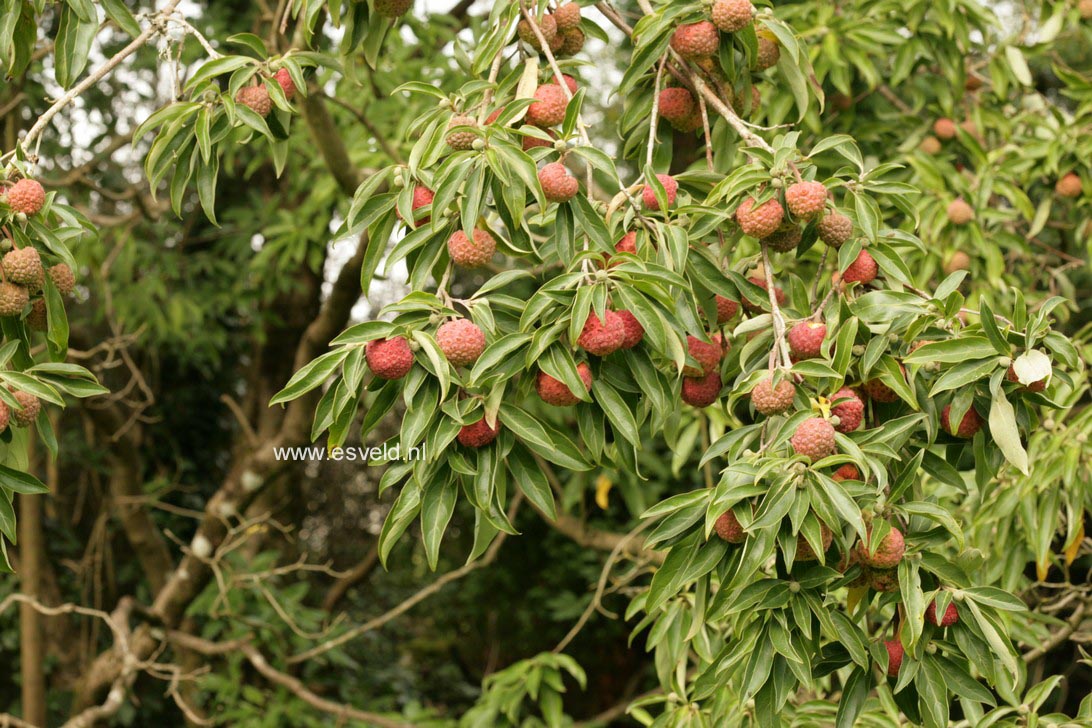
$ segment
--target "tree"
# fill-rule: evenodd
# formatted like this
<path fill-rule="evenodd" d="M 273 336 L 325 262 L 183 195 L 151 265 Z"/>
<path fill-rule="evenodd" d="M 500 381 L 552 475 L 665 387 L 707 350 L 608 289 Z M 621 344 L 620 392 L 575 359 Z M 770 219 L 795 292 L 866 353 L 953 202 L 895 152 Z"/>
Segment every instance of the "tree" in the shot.
<path fill-rule="evenodd" d="M 1090 97 L 1083 10 L 1068 3 L 837 3 L 496 3 L 420 11 L 399 0 L 210 4 L 191 15 L 174 0 L 157 9 L 116 2 L 9 0 L 0 7 L 0 54 L 12 83 L 0 91 L 4 138 L 4 283 L 5 385 L 53 403 L 92 396 L 53 426 L 45 411 L 34 424 L 47 453 L 30 452 L 26 430 L 7 428 L 0 533 L 16 541 L 13 493 L 20 492 L 24 534 L 0 609 L 22 605 L 21 717 L 33 725 L 111 720 L 322 725 L 333 715 L 367 725 L 735 724 L 901 722 L 926 724 L 1090 720 L 1087 668 L 1077 663 L 1086 611 L 1088 472 L 1085 368 Z M 458 650 L 458 620 L 495 625 L 486 660 Z M 63 277 L 22 270 L 26 256 L 79 271 L 79 298 L 65 307 Z M 57 456 L 44 527 L 37 511 L 46 456 Z M 27 404 L 0 387 L 16 422 Z M 368 523 L 375 543 L 352 539 Z M 394 629 L 422 638 L 408 648 Z"/>

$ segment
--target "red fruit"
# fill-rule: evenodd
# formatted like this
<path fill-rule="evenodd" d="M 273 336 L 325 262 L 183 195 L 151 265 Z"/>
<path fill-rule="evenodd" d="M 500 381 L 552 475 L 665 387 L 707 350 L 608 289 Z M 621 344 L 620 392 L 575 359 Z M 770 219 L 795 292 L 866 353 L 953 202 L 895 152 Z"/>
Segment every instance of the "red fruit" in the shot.
<path fill-rule="evenodd" d="M 657 174 L 656 177 L 664 189 L 666 197 L 667 206 L 670 207 L 674 205 L 677 196 L 678 184 L 670 175 L 662 174 Z M 643 189 L 642 198 L 645 208 L 652 210 L 659 210 L 659 204 L 652 186 L 647 185 Z"/>
<path fill-rule="evenodd" d="M 559 6 L 551 15 L 555 21 L 557 30 L 564 30 L 577 27 L 580 23 L 581 19 L 581 7 L 575 2 L 569 2 Z"/>
<path fill-rule="evenodd" d="M 822 183 L 814 181 L 802 181 L 790 185 L 785 191 L 785 200 L 791 214 L 796 218 L 808 221 L 815 219 L 823 211 L 827 198 L 827 190 Z"/>
<path fill-rule="evenodd" d="M 979 430 L 983 422 L 973 406 L 968 409 L 957 427 L 953 425 L 950 419 L 951 405 L 944 406 L 941 417 L 941 424 L 945 431 L 954 436 L 967 439 L 972 438 Z"/>
<path fill-rule="evenodd" d="M 826 244 L 837 249 L 852 237 L 853 223 L 848 217 L 836 211 L 828 212 L 816 225 L 819 238 Z"/>
<path fill-rule="evenodd" d="M 935 121 L 933 127 L 934 135 L 940 139 L 945 140 L 949 140 L 955 137 L 957 133 L 957 126 L 955 122 L 948 118 L 940 118 Z"/>
<path fill-rule="evenodd" d="M 792 407 L 795 394 L 795 384 L 787 377 L 782 378 L 775 388 L 772 377 L 768 377 L 759 381 L 751 393 L 751 399 L 756 411 L 767 416 L 780 414 L 787 411 Z"/>
<path fill-rule="evenodd" d="M 579 181 L 569 173 L 568 169 L 561 162 L 554 162 L 545 165 L 539 172 L 539 180 L 547 200 L 551 202 L 565 202 L 573 198 L 579 192 Z"/>
<path fill-rule="evenodd" d="M 0 400 L 0 433 L 7 429 L 10 421 L 10 407 L 5 403 Z"/>
<path fill-rule="evenodd" d="M 801 533 L 797 537 L 797 545 L 795 559 L 797 561 L 813 561 L 818 559 L 818 556 L 811 545 Z M 833 532 L 824 524 L 820 523 L 821 529 L 821 538 L 824 554 L 829 548 L 833 539 Z"/>
<path fill-rule="evenodd" d="M 755 312 L 762 310 L 764 304 L 768 299 L 768 295 L 761 299 L 761 303 L 752 302 L 744 296 L 742 298 L 742 304 L 748 311 Z M 779 306 L 785 306 L 786 298 L 784 291 L 780 287 L 774 286 L 774 296 Z M 764 279 L 756 277 L 749 277 L 748 281 L 761 288 L 765 291 L 767 290 L 767 284 Z"/>
<path fill-rule="evenodd" d="M 935 626 L 946 627 L 953 625 L 959 621 L 958 610 L 954 602 L 950 602 L 941 621 L 938 624 L 936 613 L 936 602 L 931 602 L 927 608 L 925 615 L 927 621 Z"/>
<path fill-rule="evenodd" d="M 1021 385 L 1025 390 L 1036 393 L 1041 392 L 1046 388 L 1048 379 L 1047 377 L 1027 385 Z M 1020 384 L 1018 376 L 1013 365 L 1010 365 L 1006 375 L 1007 381 Z"/>
<path fill-rule="evenodd" d="M 771 199 L 755 208 L 755 199 L 749 197 L 740 204 L 736 211 L 736 220 L 744 234 L 760 239 L 765 238 L 775 233 L 781 225 L 784 215 L 783 206 L 775 199 Z"/>
<path fill-rule="evenodd" d="M 822 345 L 827 333 L 827 328 L 824 324 L 816 322 L 799 322 L 789 330 L 787 338 L 790 349 L 799 359 L 811 358 L 820 356 Z"/>
<path fill-rule="evenodd" d="M 841 482 L 847 480 L 861 480 L 861 475 L 859 469 L 851 463 L 847 463 L 838 468 L 832 476 L 832 479 L 837 482 Z"/>
<path fill-rule="evenodd" d="M 861 250 L 858 256 L 842 274 L 841 279 L 844 283 L 858 283 L 866 285 L 872 282 L 878 275 L 878 265 L 873 257 L 865 250 Z"/>
<path fill-rule="evenodd" d="M 434 198 L 433 192 L 422 185 L 415 185 L 412 195 L 411 209 L 415 212 L 419 209 L 426 206 L 431 205 Z M 426 224 L 430 222 L 431 215 L 421 216 L 414 214 L 414 220 L 416 224 Z"/>
<path fill-rule="evenodd" d="M 485 335 L 479 327 L 468 319 L 459 319 L 445 323 L 439 327 L 436 336 L 436 340 L 441 350 L 449 362 L 455 366 L 466 366 L 477 360 L 484 350 L 486 343 Z"/>
<path fill-rule="evenodd" d="M 713 335 L 713 343 L 708 343 L 688 334 L 687 339 L 689 355 L 698 361 L 702 365 L 700 370 L 687 364 L 683 370 L 683 375 L 687 377 L 702 377 L 716 370 L 723 356 L 723 346 L 720 335 Z"/>
<path fill-rule="evenodd" d="M 413 353 L 404 337 L 399 336 L 389 339 L 384 339 L 369 341 L 365 347 L 365 357 L 367 365 L 377 377 L 389 380 L 399 379 L 406 375 L 412 367 L 414 360 Z"/>
<path fill-rule="evenodd" d="M 711 12 L 712 21 L 721 31 L 729 33 L 738 31 L 748 26 L 752 21 L 754 13 L 754 8 L 750 0 L 717 0 L 712 7 Z"/>
<path fill-rule="evenodd" d="M 723 540 L 733 544 L 741 544 L 746 538 L 746 533 L 733 512 L 730 510 L 719 516 L 714 525 L 715 533 Z"/>
<path fill-rule="evenodd" d="M 831 414 L 839 418 L 839 422 L 834 428 L 843 434 L 855 431 L 860 425 L 863 419 L 864 411 L 864 403 L 852 389 L 845 387 L 834 394 L 832 401 Z"/>
<path fill-rule="evenodd" d="M 689 60 L 697 60 L 710 57 L 717 53 L 719 46 L 719 34 L 715 25 L 709 21 L 702 21 L 697 23 L 682 25 L 675 30 L 670 42 L 671 47 L 682 57 Z"/>
<path fill-rule="evenodd" d="M 737 302 L 717 294 L 715 300 L 717 311 L 717 324 L 723 324 L 732 319 L 738 313 L 739 305 Z"/>
<path fill-rule="evenodd" d="M 660 90 L 659 99 L 659 114 L 672 123 L 682 123 L 689 119 L 697 108 L 692 94 L 686 88 L 678 87 L 671 87 Z"/>
<path fill-rule="evenodd" d="M 521 145 L 524 152 L 534 148 L 545 147 L 553 147 L 553 141 L 548 141 L 534 136 L 526 135 L 521 135 Z M 550 130 L 546 130 L 547 135 L 556 140 L 556 134 Z"/>
<path fill-rule="evenodd" d="M 281 68 L 274 74 L 274 78 L 281 88 L 287 100 L 290 101 L 294 99 L 297 89 L 295 84 L 287 68 Z"/>
<path fill-rule="evenodd" d="M 801 422 L 790 439 L 794 452 L 811 460 L 815 461 L 836 453 L 837 449 L 834 427 L 827 420 L 820 417 L 814 417 Z"/>
<path fill-rule="evenodd" d="M 883 403 L 893 403 L 899 401 L 899 396 L 894 390 L 879 379 L 873 379 L 864 383 L 863 388 L 867 396 L 873 401 Z M 900 371 L 905 379 L 905 367 L 900 363 Z"/>
<path fill-rule="evenodd" d="M 974 220 L 975 216 L 973 208 L 962 198 L 958 198 L 949 204 L 947 211 L 947 217 L 952 224 L 959 225 L 964 225 Z"/>
<path fill-rule="evenodd" d="M 20 405 L 20 409 L 15 409 L 11 411 L 11 418 L 15 426 L 24 427 L 28 426 L 34 423 L 37 418 L 41 408 L 41 403 L 37 397 L 29 393 L 11 389 L 10 391 Z"/>
<path fill-rule="evenodd" d="M 236 95 L 235 100 L 237 104 L 241 104 L 251 109 L 259 115 L 265 118 L 271 112 L 273 104 L 267 88 L 263 85 L 256 86 L 247 86 L 239 89 Z"/>
<path fill-rule="evenodd" d="M 579 87 L 577 81 L 571 76 L 563 73 L 562 78 L 569 90 L 572 94 L 576 94 Z"/>
<path fill-rule="evenodd" d="M 1068 173 L 1057 181 L 1055 187 L 1055 191 L 1060 197 L 1067 198 L 1075 198 L 1080 196 L 1082 192 L 1082 183 L 1080 177 L 1074 173 Z"/>
<path fill-rule="evenodd" d="M 868 548 L 870 536 L 865 540 L 858 543 L 856 549 L 858 557 L 861 561 L 871 567 L 881 569 L 891 569 L 897 566 L 905 554 L 905 543 L 903 535 L 899 529 L 892 526 L 874 552 L 869 552 Z"/>
<path fill-rule="evenodd" d="M 628 232 L 616 243 L 615 248 L 616 252 L 622 253 L 637 254 L 636 235 L 635 231 Z"/>
<path fill-rule="evenodd" d="M 681 396 L 684 402 L 695 407 L 703 408 L 713 404 L 718 398 L 723 385 L 719 372 L 713 371 L 707 375 L 699 378 L 683 377 Z"/>
<path fill-rule="evenodd" d="M 526 112 L 526 120 L 529 124 L 543 128 L 558 125 L 564 121 L 568 100 L 563 89 L 555 83 L 547 83 L 538 87 L 534 94 L 535 101 L 531 103 Z"/>
<path fill-rule="evenodd" d="M 889 677 L 897 677 L 900 671 L 904 656 L 904 648 L 899 640 L 892 640 L 883 642 L 888 654 L 888 664 L 887 673 Z"/>
<path fill-rule="evenodd" d="M 606 356 L 621 348 L 625 342 L 626 336 L 626 329 L 624 320 L 616 311 L 606 310 L 603 319 L 599 319 L 594 312 L 589 315 L 577 341 L 577 345 L 592 354 L 598 356 Z"/>
<path fill-rule="evenodd" d="M 452 234 L 448 242 L 448 249 L 452 262 L 461 267 L 474 268 L 486 265 L 492 258 L 496 250 L 496 241 L 488 231 L 475 228 L 473 232 L 473 240 L 467 237 L 463 230 L 459 230 Z"/>
<path fill-rule="evenodd" d="M 16 182 L 5 193 L 7 203 L 14 213 L 21 213 L 29 216 L 36 214 L 43 206 L 45 202 L 45 192 L 43 186 L 35 180 L 23 178 Z"/>
<path fill-rule="evenodd" d="M 633 313 L 628 310 L 623 309 L 616 312 L 622 319 L 625 329 L 625 337 L 620 349 L 625 350 L 631 349 L 642 341 L 645 333 L 644 329 Z"/>
<path fill-rule="evenodd" d="M 548 404 L 555 406 L 568 406 L 576 404 L 581 401 L 569 388 L 565 383 L 541 371 L 536 377 L 536 390 L 540 398 Z M 576 365 L 577 372 L 587 391 L 590 391 L 592 384 L 592 373 L 588 363 L 581 362 Z"/>
<path fill-rule="evenodd" d="M 490 428 L 484 417 L 473 424 L 463 426 L 460 430 L 457 437 L 458 442 L 464 446 L 474 448 L 478 448 L 483 447 L 493 442 L 496 438 L 500 429 L 500 423 L 498 419 L 494 428 Z"/>
<path fill-rule="evenodd" d="M 449 132 L 445 140 L 446 144 L 453 149 L 463 151 L 472 149 L 474 143 L 478 137 L 473 131 L 467 130 Z M 476 119 L 466 115 L 456 115 L 451 117 L 447 128 L 452 129 L 459 127 L 477 127 Z"/>

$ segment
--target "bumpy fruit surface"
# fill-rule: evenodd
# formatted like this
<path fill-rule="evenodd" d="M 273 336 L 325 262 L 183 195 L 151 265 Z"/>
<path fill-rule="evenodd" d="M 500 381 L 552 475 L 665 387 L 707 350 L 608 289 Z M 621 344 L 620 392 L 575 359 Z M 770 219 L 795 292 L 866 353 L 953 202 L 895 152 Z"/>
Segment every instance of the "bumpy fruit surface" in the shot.
<path fill-rule="evenodd" d="M 478 138 L 476 134 L 468 129 L 449 132 L 445 140 L 448 146 L 455 150 L 465 151 L 471 149 L 475 140 Z M 450 120 L 448 125 L 449 129 L 453 129 L 457 127 L 477 127 L 476 120 L 470 116 L 462 115 L 455 115 Z"/>
<path fill-rule="evenodd" d="M 675 31 L 670 42 L 671 47 L 681 56 L 689 60 L 697 60 L 715 55 L 719 47 L 719 34 L 715 25 L 709 21 L 702 21 L 697 23 L 679 26 Z"/>
<path fill-rule="evenodd" d="M 834 481 L 839 482 L 847 480 L 861 480 L 861 474 L 858 468 L 851 463 L 847 463 L 838 468 L 831 477 Z"/>
<path fill-rule="evenodd" d="M 625 350 L 631 349 L 637 345 L 643 340 L 645 332 L 644 328 L 631 311 L 623 309 L 616 312 L 622 319 L 625 330 L 625 337 L 620 349 Z"/>
<path fill-rule="evenodd" d="M 579 88 L 578 83 L 575 78 L 567 74 L 563 74 L 562 78 L 571 93 L 575 95 Z"/>
<path fill-rule="evenodd" d="M 25 427 L 30 425 L 36 420 L 41 408 L 40 400 L 34 395 L 24 392 L 16 390 L 10 390 L 13 395 L 20 405 L 21 409 L 12 409 L 11 416 L 16 426 Z"/>
<path fill-rule="evenodd" d="M 399 379 L 406 375 L 412 367 L 414 360 L 413 353 L 404 337 L 399 336 L 389 339 L 374 340 L 367 343 L 365 349 L 365 357 L 368 367 L 379 378 L 390 380 Z"/>
<path fill-rule="evenodd" d="M 7 203 L 14 212 L 30 216 L 40 211 L 45 202 L 45 191 L 41 184 L 35 180 L 27 179 L 21 179 L 5 191 Z"/>
<path fill-rule="evenodd" d="M 932 601 L 926 609 L 925 618 L 932 625 L 940 627 L 947 627 L 959 622 L 959 617 L 958 610 L 954 602 L 950 602 L 942 618 L 938 623 L 936 611 L 936 603 Z"/>
<path fill-rule="evenodd" d="M 949 140 L 954 138 L 957 133 L 957 125 L 952 119 L 946 118 L 940 118 L 935 121 L 933 127 L 933 131 L 936 137 L 942 140 Z"/>
<path fill-rule="evenodd" d="M 809 221 L 818 217 L 823 211 L 827 198 L 827 190 L 822 183 L 814 181 L 802 181 L 790 185 L 785 191 L 785 200 L 791 214 L 798 219 Z"/>
<path fill-rule="evenodd" d="M 967 439 L 972 438 L 978 432 L 982 425 L 982 419 L 973 406 L 967 410 L 962 419 L 956 426 L 950 421 L 951 405 L 946 405 L 943 409 L 941 417 L 941 425 L 945 431 L 954 436 Z"/>
<path fill-rule="evenodd" d="M 1080 196 L 1082 192 L 1082 185 L 1080 177 L 1074 173 L 1068 173 L 1057 181 L 1055 188 L 1056 193 L 1061 197 L 1066 198 L 1075 198 Z"/>
<path fill-rule="evenodd" d="M 859 283 L 865 285 L 871 283 L 877 276 L 879 271 L 877 262 L 875 260 L 867 250 L 861 250 L 857 257 L 842 274 L 841 278 L 844 283 Z"/>
<path fill-rule="evenodd" d="M 536 21 L 542 36 L 545 40 L 547 44 L 551 45 L 555 42 L 557 34 L 557 30 L 556 18 L 551 15 L 546 15 Z M 525 19 L 519 21 L 517 28 L 517 33 L 520 39 L 534 48 L 541 51 L 541 45 L 530 23 Z"/>
<path fill-rule="evenodd" d="M 819 238 L 826 244 L 837 249 L 851 238 L 853 230 L 853 223 L 848 217 L 836 211 L 828 212 L 818 223 L 816 227 Z"/>
<path fill-rule="evenodd" d="M 480 420 L 472 424 L 463 426 L 457 435 L 457 441 L 464 446 L 474 448 L 478 448 L 483 447 L 493 442 L 496 438 L 500 430 L 500 423 L 498 419 L 494 428 L 490 428 L 484 416 Z"/>
<path fill-rule="evenodd" d="M 718 537 L 729 543 L 736 544 L 742 543 L 746 538 L 746 533 L 733 512 L 730 510 L 719 516 L 714 525 L 714 529 Z"/>
<path fill-rule="evenodd" d="M 548 201 L 561 203 L 571 199 L 579 192 L 579 181 L 569 173 L 568 169 L 561 162 L 554 162 L 545 165 L 539 172 L 539 180 L 545 196 Z"/>
<path fill-rule="evenodd" d="M 947 217 L 952 224 L 959 225 L 964 225 L 969 223 L 975 219 L 975 213 L 971 206 L 962 198 L 958 198 L 950 203 L 947 209 Z"/>
<path fill-rule="evenodd" d="M 774 66 L 778 63 L 780 56 L 780 48 L 776 41 L 765 37 L 760 36 L 758 39 L 758 48 L 756 56 L 756 67 L 758 71 L 764 71 Z"/>
<path fill-rule="evenodd" d="M 723 385 L 719 372 L 714 371 L 703 377 L 697 378 L 683 377 L 681 396 L 683 401 L 692 406 L 702 408 L 713 404 L 718 398 Z"/>
<path fill-rule="evenodd" d="M 592 354 L 598 356 L 606 356 L 621 348 L 625 341 L 626 331 L 624 320 L 616 311 L 606 310 L 601 320 L 594 312 L 590 313 L 578 338 L 577 345 Z"/>
<path fill-rule="evenodd" d="M 747 198 L 738 207 L 735 214 L 737 222 L 744 234 L 760 239 L 765 238 L 775 233 L 782 223 L 784 216 L 784 211 L 780 203 L 775 199 L 771 199 L 756 207 L 754 198 Z"/>
<path fill-rule="evenodd" d="M 673 206 L 676 200 L 678 188 L 678 184 L 672 176 L 665 174 L 657 174 L 656 178 L 664 189 L 667 206 L 669 207 Z M 651 186 L 647 185 L 643 188 L 642 195 L 642 200 L 645 207 L 651 210 L 660 210 L 659 203 L 656 197 L 654 190 Z"/>
<path fill-rule="evenodd" d="M 750 0 L 717 0 L 711 10 L 712 21 L 720 31 L 730 33 L 738 31 L 748 26 L 752 21 L 754 13 L 754 8 Z"/>
<path fill-rule="evenodd" d="M 47 330 L 48 326 L 48 315 L 45 300 L 40 297 L 31 301 L 31 308 L 26 318 L 27 324 L 33 329 L 41 331 Z M 0 427 L 0 431 L 2 431 L 3 427 Z"/>
<path fill-rule="evenodd" d="M 773 234 L 765 238 L 765 242 L 772 251 L 783 253 L 791 251 L 797 248 L 802 240 L 803 231 L 797 224 L 787 224 L 782 226 Z"/>
<path fill-rule="evenodd" d="M 783 377 L 775 387 L 771 376 L 760 381 L 751 392 L 751 399 L 756 411 L 767 416 L 777 415 L 787 411 L 792 407 L 795 394 L 795 384 L 787 377 Z"/>
<path fill-rule="evenodd" d="M 687 336 L 688 351 L 689 355 L 698 361 L 701 366 L 700 369 L 686 364 L 683 370 L 683 375 L 687 377 L 702 377 L 717 369 L 723 355 L 723 349 L 719 334 L 713 337 L 712 343 L 705 342 L 691 335 Z"/>
<path fill-rule="evenodd" d="M 8 427 L 10 420 L 10 407 L 4 402 L 0 402 L 0 432 L 5 431 Z"/>
<path fill-rule="evenodd" d="M 565 117 L 568 101 L 564 91 L 557 83 L 547 83 L 538 87 L 534 94 L 534 101 L 528 106 L 525 119 L 529 124 L 543 128 L 554 126 L 562 123 Z"/>
<path fill-rule="evenodd" d="M 797 536 L 797 544 L 795 558 L 796 561 L 813 561 L 818 559 L 818 555 L 802 533 Z M 821 523 L 821 540 L 824 554 L 829 548 L 833 539 L 833 533 L 826 525 Z"/>
<path fill-rule="evenodd" d="M 898 592 L 900 587 L 897 569 L 868 569 L 868 578 L 869 586 L 876 591 L 881 592 Z"/>
<path fill-rule="evenodd" d="M 717 310 L 717 324 L 724 324 L 733 318 L 739 312 L 739 306 L 738 302 L 717 294 L 715 298 L 715 302 Z"/>
<path fill-rule="evenodd" d="M 790 349 L 800 359 L 820 357 L 822 345 L 827 333 L 827 325 L 817 322 L 799 322 L 789 330 L 787 338 Z"/>
<path fill-rule="evenodd" d="M 273 104 L 267 88 L 263 85 L 256 86 L 247 86 L 240 89 L 237 93 L 235 99 L 236 103 L 246 106 L 262 117 L 266 117 L 271 112 Z"/>
<path fill-rule="evenodd" d="M 752 302 L 743 295 L 741 303 L 749 312 L 756 312 L 762 310 L 764 304 L 768 299 L 768 295 L 756 302 Z M 786 296 L 782 288 L 774 285 L 774 297 L 780 307 L 786 304 Z M 748 281 L 766 291 L 768 285 L 764 279 L 756 277 L 749 277 Z"/>
<path fill-rule="evenodd" d="M 565 30 L 579 26 L 581 19 L 581 7 L 575 2 L 568 2 L 558 7 L 552 14 L 558 30 Z"/>
<path fill-rule="evenodd" d="M 637 247 L 636 242 L 637 236 L 635 231 L 631 231 L 624 234 L 615 245 L 615 251 L 619 253 L 627 253 L 636 255 L 637 251 Z"/>
<path fill-rule="evenodd" d="M 20 316 L 29 301 L 29 294 L 26 288 L 13 283 L 4 281 L 0 283 L 0 316 Z"/>
<path fill-rule="evenodd" d="M 280 68 L 274 75 L 274 79 L 280 86 L 287 100 L 289 101 L 293 100 L 296 94 L 297 90 L 296 86 L 287 68 Z"/>
<path fill-rule="evenodd" d="M 669 87 L 662 90 L 659 95 L 659 112 L 662 117 L 673 123 L 684 122 L 692 116 L 695 110 L 696 106 L 693 96 L 688 89 L 680 87 Z"/>
<path fill-rule="evenodd" d="M 879 569 L 890 569 L 896 567 L 902 559 L 905 553 L 905 543 L 903 535 L 897 528 L 891 527 L 874 552 L 869 552 L 870 531 L 867 539 L 857 544 L 857 555 L 861 561 L 871 567 Z"/>
<path fill-rule="evenodd" d="M 536 379 L 536 390 L 540 398 L 548 404 L 555 406 L 570 406 L 582 401 L 569 388 L 564 382 L 540 371 Z M 581 362 L 576 365 L 577 372 L 587 392 L 591 390 L 592 382 L 592 372 L 587 362 Z"/>
<path fill-rule="evenodd" d="M 893 403 L 899 400 L 899 395 L 889 386 L 879 379 L 875 379 L 864 382 L 863 388 L 866 394 L 872 401 L 883 403 Z"/>
<path fill-rule="evenodd" d="M 558 37 L 560 41 L 557 50 L 558 55 L 567 56 L 572 56 L 582 52 L 586 39 L 586 34 L 579 28 L 571 28 L 560 31 Z"/>
<path fill-rule="evenodd" d="M 475 268 L 487 264 L 492 258 L 496 250 L 496 241 L 488 231 L 481 229 L 474 229 L 472 241 L 461 229 L 451 235 L 448 241 L 448 249 L 452 262 L 461 267 L 468 268 Z"/>
<path fill-rule="evenodd" d="M 475 362 L 484 350 L 486 343 L 484 332 L 475 324 L 467 319 L 458 319 L 442 324 L 437 331 L 436 340 L 439 347 L 449 362 L 456 366 L 465 366 Z"/>
<path fill-rule="evenodd" d="M 839 422 L 834 429 L 844 434 L 857 430 L 863 420 L 864 410 L 864 403 L 851 388 L 845 387 L 836 392 L 831 399 L 832 403 L 831 414 L 838 417 Z"/>
<path fill-rule="evenodd" d="M 40 286 L 44 275 L 40 255 L 35 247 L 27 246 L 25 247 L 11 250 L 3 256 L 2 265 L 6 278 L 10 281 L 33 289 Z"/>
<path fill-rule="evenodd" d="M 897 677 L 900 671 L 904 656 L 904 648 L 899 640 L 892 640 L 883 642 L 888 654 L 888 662 L 887 675 L 890 677 Z"/>
<path fill-rule="evenodd" d="M 790 439 L 791 444 L 795 453 L 806 457 L 813 461 L 835 454 L 837 450 L 834 427 L 827 420 L 820 417 L 814 417 L 801 422 Z"/>

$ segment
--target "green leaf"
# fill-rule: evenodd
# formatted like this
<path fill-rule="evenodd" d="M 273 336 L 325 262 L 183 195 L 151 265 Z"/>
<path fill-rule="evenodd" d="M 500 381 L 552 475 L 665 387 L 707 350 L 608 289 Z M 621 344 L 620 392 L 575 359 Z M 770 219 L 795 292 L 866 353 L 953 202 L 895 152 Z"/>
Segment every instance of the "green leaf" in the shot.
<path fill-rule="evenodd" d="M 349 353 L 349 349 L 341 348 L 327 353 L 310 362 L 294 374 L 284 388 L 274 396 L 270 402 L 270 406 L 290 401 L 295 399 L 323 384 L 326 380 L 342 363 Z"/>
<path fill-rule="evenodd" d="M 1023 445 L 1012 405 L 1006 398 L 1004 390 L 999 387 L 993 393 L 992 402 L 988 418 L 991 437 L 1007 460 L 1022 473 L 1027 475 L 1029 471 L 1029 462 L 1027 452 Z"/>

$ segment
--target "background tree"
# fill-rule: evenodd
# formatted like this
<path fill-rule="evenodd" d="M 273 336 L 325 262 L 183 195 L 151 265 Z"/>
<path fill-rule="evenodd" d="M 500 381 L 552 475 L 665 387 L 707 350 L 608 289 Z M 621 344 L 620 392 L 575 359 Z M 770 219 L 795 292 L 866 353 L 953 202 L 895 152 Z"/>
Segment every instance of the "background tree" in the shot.
<path fill-rule="evenodd" d="M 4 320 L 4 383 L 59 405 L 69 397 L 108 393 L 36 417 L 42 448 L 8 427 L 0 521 L 16 575 L 0 582 L 4 656 L 21 668 L 0 684 L 0 705 L 29 725 L 120 723 L 326 725 L 333 716 L 359 725 L 774 724 L 776 714 L 806 724 L 1062 721 L 1092 719 L 1083 653 L 1088 611 L 1086 321 L 1090 99 L 1087 8 L 1071 3 L 750 3 L 431 4 L 351 0 L 238 3 L 0 2 L 5 249 L 36 249 L 47 267 L 68 263 L 80 283 L 69 301 L 46 276 Z M 283 450 L 309 445 L 425 445 L 426 459 L 370 463 Z M 44 185 L 44 208 L 29 210 L 23 179 Z"/>

